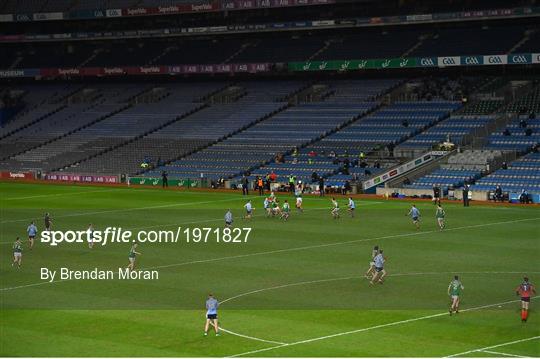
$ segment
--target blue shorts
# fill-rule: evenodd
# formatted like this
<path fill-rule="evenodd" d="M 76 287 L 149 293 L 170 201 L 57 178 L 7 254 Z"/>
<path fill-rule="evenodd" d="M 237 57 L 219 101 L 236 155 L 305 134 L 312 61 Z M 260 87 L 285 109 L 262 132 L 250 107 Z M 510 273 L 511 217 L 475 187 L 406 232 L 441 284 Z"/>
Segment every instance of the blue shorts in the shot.
<path fill-rule="evenodd" d="M 419 217 L 412 217 L 413 222 L 414 221 L 418 221 Z"/>
<path fill-rule="evenodd" d="M 207 319 L 209 319 L 213 320 L 217 319 L 217 314 L 207 314 Z"/>

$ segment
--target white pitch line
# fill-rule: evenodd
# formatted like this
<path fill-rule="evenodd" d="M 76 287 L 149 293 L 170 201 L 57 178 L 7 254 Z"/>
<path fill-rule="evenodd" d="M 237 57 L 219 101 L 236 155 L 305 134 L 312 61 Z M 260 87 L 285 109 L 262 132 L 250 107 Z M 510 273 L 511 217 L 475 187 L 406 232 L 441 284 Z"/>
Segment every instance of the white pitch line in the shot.
<path fill-rule="evenodd" d="M 531 337 L 513 341 L 495 345 L 485 347 L 477 349 L 471 350 L 456 354 L 454 354 L 444 357 L 447 358 L 451 358 L 465 355 L 473 353 L 492 349 L 504 346 L 515 344 L 532 340 L 540 339 L 540 336 L 533 336 L 535 337 Z M 533 297 L 535 298 L 530 298 L 532 299 L 536 299 L 539 297 Z"/>
<path fill-rule="evenodd" d="M 231 256 L 214 258 L 197 260 L 186 262 L 157 266 L 149 268 L 143 268 L 147 270 L 154 270 L 196 264 L 215 262 L 224 260 L 244 258 L 272 254 L 282 253 L 335 246 L 348 244 L 365 242 L 369 241 L 387 239 L 415 236 L 436 233 L 440 233 L 439 229 L 430 231 L 420 232 L 413 232 L 409 233 L 376 237 L 354 240 L 342 242 L 290 248 L 244 254 Z M 504 224 L 515 223 L 540 219 L 540 217 L 531 218 L 507 221 L 487 223 L 476 225 L 457 227 L 444 230 L 446 231 L 454 231 L 464 229 L 476 228 Z M 55 281 L 51 282 L 41 282 L 14 287 L 0 288 L 0 291 L 4 291 L 41 285 L 44 283 L 55 283 L 60 281 Z"/>
<path fill-rule="evenodd" d="M 306 281 L 291 283 L 269 287 L 253 290 L 230 297 L 221 301 L 220 300 L 220 305 L 233 300 L 249 295 L 272 290 L 304 285 L 321 283 L 344 280 L 355 279 L 363 279 L 362 274 L 356 274 L 358 275 L 344 277 L 332 278 Z M 523 274 L 522 271 L 472 271 L 469 272 L 453 271 L 451 272 L 418 272 L 402 273 L 390 274 L 386 277 L 392 278 L 393 277 L 416 276 L 443 275 L 454 275 L 457 273 L 461 275 L 490 274 L 488 275 L 497 274 Z M 540 274 L 540 272 L 526 272 L 532 274 Z"/>
<path fill-rule="evenodd" d="M 220 305 L 238 298 L 266 291 L 304 285 L 313 284 L 352 279 L 363 279 L 359 274 L 354 276 L 350 276 L 317 280 L 306 281 L 286 284 L 249 291 L 220 301 Z M 400 273 L 388 275 L 388 277 L 412 276 L 429 275 L 451 275 L 457 272 L 412 272 L 410 273 Z M 489 274 L 522 274 L 522 272 L 516 272 L 488 271 L 480 272 L 459 272 L 460 275 Z M 232 334 L 249 338 L 249 337 L 239 333 L 231 332 Z M 260 338 L 252 338 L 255 340 L 271 342 Z M 532 274 L 538 274 L 539 272 L 529 272 Z M 286 343 L 275 343 L 278 344 L 288 344 Z"/>
<path fill-rule="evenodd" d="M 227 333 L 240 337 L 257 341 L 266 342 L 266 343 L 282 345 L 286 345 L 287 343 L 280 342 L 262 339 L 260 338 L 249 336 L 233 332 L 222 327 L 219 327 L 220 330 Z"/>
<path fill-rule="evenodd" d="M 483 350 L 479 352 L 497 355 L 498 356 L 506 356 L 510 357 L 525 358 L 529 358 L 526 356 L 524 356 L 512 354 L 499 352 L 491 351 L 487 350 Z"/>
<path fill-rule="evenodd" d="M 413 318 L 374 326 L 328 335 L 280 345 L 270 347 L 246 352 L 232 355 L 227 357 L 239 357 L 268 351 L 280 348 L 294 346 L 328 339 L 358 333 L 404 324 L 444 316 L 448 316 L 448 312 Z M 519 302 L 520 300 L 508 301 L 465 309 L 460 312 L 465 312 L 478 310 Z M 452 356 L 467 354 L 475 351 L 463 352 Z M 494 346 L 479 349 L 490 349 L 498 346 Z M 525 340 L 532 340 L 540 337 L 536 337 L 527 339 Z M 530 299 L 536 299 L 539 297 L 534 297 Z"/>

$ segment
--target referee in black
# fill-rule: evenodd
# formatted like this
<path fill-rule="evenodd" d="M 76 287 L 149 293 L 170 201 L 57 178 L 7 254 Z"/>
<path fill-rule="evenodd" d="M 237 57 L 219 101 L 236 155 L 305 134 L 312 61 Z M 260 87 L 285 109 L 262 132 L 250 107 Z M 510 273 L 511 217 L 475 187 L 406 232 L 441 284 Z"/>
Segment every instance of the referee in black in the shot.
<path fill-rule="evenodd" d="M 168 189 L 168 173 L 166 171 L 162 171 L 162 175 L 161 173 L 162 179 L 162 186 L 163 188 L 167 187 Z"/>
<path fill-rule="evenodd" d="M 468 184 L 464 184 L 463 191 L 462 189 L 463 203 L 464 207 L 469 207 L 469 186 Z"/>

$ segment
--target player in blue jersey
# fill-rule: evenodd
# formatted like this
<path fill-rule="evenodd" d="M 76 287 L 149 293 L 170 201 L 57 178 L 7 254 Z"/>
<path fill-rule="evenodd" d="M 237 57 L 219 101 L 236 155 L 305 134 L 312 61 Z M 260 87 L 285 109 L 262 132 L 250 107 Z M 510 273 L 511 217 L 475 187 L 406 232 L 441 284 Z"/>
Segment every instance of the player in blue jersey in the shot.
<path fill-rule="evenodd" d="M 29 226 L 27 228 L 27 232 L 30 246 L 29 247 L 30 251 L 33 248 L 34 242 L 36 236 L 38 231 L 36 226 L 35 226 L 34 222 L 31 222 Z"/>
<path fill-rule="evenodd" d="M 411 217 L 412 220 L 414 225 L 416 226 L 417 230 L 420 229 L 420 222 L 419 224 L 421 213 L 420 215 L 420 211 L 415 207 L 417 206 L 413 205 L 412 206 L 410 210 L 407 215 Z"/>
<path fill-rule="evenodd" d="M 355 203 L 351 197 L 349 197 L 348 200 L 348 210 L 352 219 L 355 215 L 355 210 L 356 206 Z"/>
<path fill-rule="evenodd" d="M 219 336 L 219 329 L 218 324 L 217 311 L 219 306 L 219 302 L 214 298 L 212 294 L 209 294 L 206 303 L 206 321 L 204 333 L 204 336 L 207 336 L 210 325 L 214 328 L 216 336 Z"/>

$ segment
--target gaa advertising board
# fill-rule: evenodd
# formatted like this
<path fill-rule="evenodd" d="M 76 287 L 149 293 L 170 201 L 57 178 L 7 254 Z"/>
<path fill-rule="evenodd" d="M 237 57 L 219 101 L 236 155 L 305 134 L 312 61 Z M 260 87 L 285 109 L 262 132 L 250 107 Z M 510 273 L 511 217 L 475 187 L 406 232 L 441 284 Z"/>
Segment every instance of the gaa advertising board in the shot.
<path fill-rule="evenodd" d="M 397 167 L 392 168 L 389 170 L 375 177 L 363 182 L 363 189 L 366 190 L 384 183 L 385 182 L 420 166 L 432 161 L 437 158 L 445 155 L 449 152 L 445 151 L 432 151 L 427 153 L 426 153 L 421 156 L 416 158 Z"/>
<path fill-rule="evenodd" d="M 456 56 L 424 57 L 395 58 L 381 59 L 339 60 L 325 61 L 292 62 L 288 64 L 289 71 L 297 72 L 320 71 L 347 71 L 354 70 L 385 69 L 414 68 L 422 68 L 431 67 L 436 68 L 474 66 L 487 65 L 485 66 L 500 65 L 515 65 L 540 64 L 540 53 L 525 53 L 523 54 L 512 54 L 508 55 L 504 54 L 484 55 Z"/>

